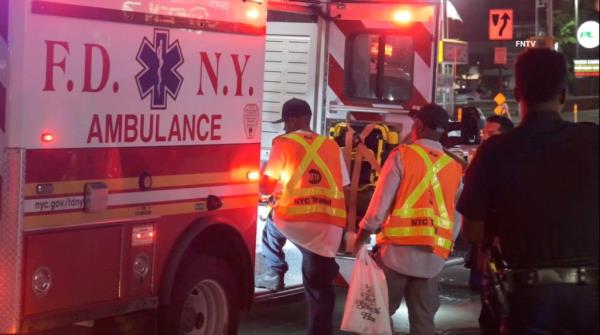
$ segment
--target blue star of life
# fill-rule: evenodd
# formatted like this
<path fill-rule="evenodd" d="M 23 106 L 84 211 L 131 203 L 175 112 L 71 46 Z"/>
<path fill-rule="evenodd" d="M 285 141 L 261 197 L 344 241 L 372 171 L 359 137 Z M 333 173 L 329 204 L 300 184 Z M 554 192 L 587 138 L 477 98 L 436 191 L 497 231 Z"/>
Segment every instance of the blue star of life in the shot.
<path fill-rule="evenodd" d="M 137 54 L 136 59 L 143 68 L 136 76 L 136 80 L 139 93 L 142 100 L 151 94 L 151 109 L 167 109 L 167 95 L 176 100 L 183 81 L 181 74 L 177 72 L 177 68 L 183 64 L 184 60 L 179 41 L 175 40 L 173 43 L 169 44 L 169 30 L 155 29 L 153 42 L 144 37 Z"/>

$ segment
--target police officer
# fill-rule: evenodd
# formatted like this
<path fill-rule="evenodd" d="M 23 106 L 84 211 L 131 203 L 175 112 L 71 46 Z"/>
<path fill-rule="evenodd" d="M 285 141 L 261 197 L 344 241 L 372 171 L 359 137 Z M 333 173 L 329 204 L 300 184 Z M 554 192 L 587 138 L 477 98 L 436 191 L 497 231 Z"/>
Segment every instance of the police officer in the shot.
<path fill-rule="evenodd" d="M 471 243 L 497 237 L 504 257 L 511 270 L 507 275 L 510 284 L 508 298 L 509 311 L 506 334 L 598 334 L 598 248 L 599 244 L 598 185 L 598 126 L 593 124 L 574 124 L 562 120 L 559 114 L 566 101 L 567 67 L 562 55 L 550 49 L 529 49 L 519 56 L 515 66 L 516 83 L 515 96 L 519 104 L 523 122 L 513 131 L 492 137 L 483 143 L 466 173 L 464 189 L 457 207 L 464 217 L 464 235 Z"/>
<path fill-rule="evenodd" d="M 489 306 L 486 305 L 486 301 L 489 301 L 489 297 L 493 290 L 491 286 L 491 280 L 489 273 L 488 265 L 490 257 L 489 252 L 494 240 L 486 240 L 479 244 L 473 244 L 470 255 L 469 265 L 471 269 L 470 273 L 469 286 L 480 291 L 481 305 L 482 303 L 479 319 L 480 330 L 482 335 L 495 335 L 499 334 L 501 327 L 501 320 L 491 311 Z M 512 121 L 505 116 L 497 115 L 492 115 L 487 118 L 485 123 L 481 132 L 481 138 L 484 142 L 493 136 L 502 134 L 514 129 L 514 125 Z"/>
<path fill-rule="evenodd" d="M 414 143 L 410 145 L 401 145 L 390 154 L 383 167 L 374 194 L 367 211 L 360 224 L 360 230 L 357 236 L 355 251 L 367 240 L 370 234 L 380 230 L 379 238 L 377 242 L 380 247 L 375 259 L 385 273 L 388 286 L 389 304 L 389 313 L 393 315 L 405 297 L 408 310 L 411 334 L 435 334 L 434 316 L 440 305 L 438 288 L 439 276 L 449 255 L 460 228 L 458 224 L 454 224 L 454 207 L 455 197 L 461 185 L 462 166 L 445 153 L 439 140 L 449 123 L 449 116 L 443 108 L 434 104 L 424 105 L 420 110 L 411 112 L 414 121 L 411 134 Z"/>
<path fill-rule="evenodd" d="M 332 314 L 334 306 L 334 294 L 332 282 L 339 269 L 334 257 L 339 247 L 346 222 L 346 212 L 343 187 L 349 183 L 348 173 L 339 147 L 333 139 L 313 133 L 310 128 L 311 111 L 309 106 L 305 101 L 293 98 L 285 103 L 282 110 L 282 119 L 277 122 L 284 122 L 285 134 L 274 139 L 269 159 L 265 167 L 260 185 L 262 194 L 273 194 L 276 200 L 272 214 L 267 220 L 263 238 L 263 255 L 265 263 L 268 268 L 267 272 L 256 280 L 258 286 L 281 288 L 283 284 L 283 269 L 287 269 L 282 249 L 287 238 L 294 243 L 302 253 L 302 273 L 309 314 L 308 335 L 323 335 L 332 334 Z"/>

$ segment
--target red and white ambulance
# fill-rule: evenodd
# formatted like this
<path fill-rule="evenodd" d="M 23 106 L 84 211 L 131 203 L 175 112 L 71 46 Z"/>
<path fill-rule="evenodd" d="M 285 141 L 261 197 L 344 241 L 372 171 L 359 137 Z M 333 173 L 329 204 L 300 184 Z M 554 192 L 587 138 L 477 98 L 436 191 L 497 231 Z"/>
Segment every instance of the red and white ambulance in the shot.
<path fill-rule="evenodd" d="M 236 334 L 240 308 L 248 308 L 254 299 L 253 277 L 257 228 L 258 172 L 260 161 L 267 159 L 272 138 L 283 131 L 268 121 L 280 118 L 281 104 L 292 96 L 306 99 L 314 110 L 313 129 L 325 134 L 331 124 L 360 115 L 377 115 L 377 121 L 394 123 L 404 136 L 408 130 L 407 109 L 433 100 L 440 1 L 345 1 L 341 2 L 232 0 L 0 0 L 0 334 L 30 332 L 144 311 L 159 311 L 159 327 L 165 334 Z"/>

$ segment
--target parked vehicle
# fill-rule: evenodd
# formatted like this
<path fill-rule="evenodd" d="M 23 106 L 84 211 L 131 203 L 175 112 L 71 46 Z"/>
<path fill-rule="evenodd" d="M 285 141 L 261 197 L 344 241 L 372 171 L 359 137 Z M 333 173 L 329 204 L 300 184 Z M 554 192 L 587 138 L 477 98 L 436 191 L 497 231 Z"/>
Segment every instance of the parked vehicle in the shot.
<path fill-rule="evenodd" d="M 475 89 L 465 88 L 460 88 L 462 89 L 457 89 L 454 91 L 456 103 L 465 103 L 473 101 L 477 101 L 481 100 L 481 94 L 477 91 Z"/>

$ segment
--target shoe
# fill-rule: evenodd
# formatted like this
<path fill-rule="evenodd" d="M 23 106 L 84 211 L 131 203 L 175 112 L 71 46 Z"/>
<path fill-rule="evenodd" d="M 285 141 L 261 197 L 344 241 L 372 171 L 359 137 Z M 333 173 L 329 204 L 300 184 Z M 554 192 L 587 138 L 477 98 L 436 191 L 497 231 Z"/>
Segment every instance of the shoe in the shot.
<path fill-rule="evenodd" d="M 283 290 L 284 284 L 283 275 L 275 272 L 271 270 L 267 270 L 267 271 L 263 273 L 255 278 L 255 287 L 260 288 L 264 288 L 270 291 L 278 291 Z"/>

